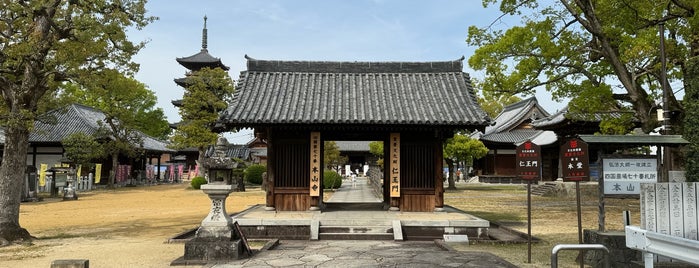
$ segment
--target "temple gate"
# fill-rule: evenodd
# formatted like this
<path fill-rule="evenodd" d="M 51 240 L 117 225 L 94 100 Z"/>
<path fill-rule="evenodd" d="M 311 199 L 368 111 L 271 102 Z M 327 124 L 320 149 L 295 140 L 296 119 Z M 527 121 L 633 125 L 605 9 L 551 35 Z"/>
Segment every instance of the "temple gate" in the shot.
<path fill-rule="evenodd" d="M 468 74 L 463 73 L 463 57 L 454 61 L 432 62 L 333 62 L 257 60 L 246 56 L 248 70 L 241 72 L 233 101 L 221 118 L 227 129 L 254 128 L 256 136 L 267 141 L 267 174 L 269 183 L 266 204 L 268 208 L 280 211 L 294 211 L 317 210 L 322 208 L 323 141 L 346 140 L 378 140 L 384 142 L 384 201 L 390 210 L 423 212 L 441 210 L 444 203 L 442 169 L 443 158 L 442 143 L 459 131 L 483 130 L 490 120 L 477 103 Z"/>

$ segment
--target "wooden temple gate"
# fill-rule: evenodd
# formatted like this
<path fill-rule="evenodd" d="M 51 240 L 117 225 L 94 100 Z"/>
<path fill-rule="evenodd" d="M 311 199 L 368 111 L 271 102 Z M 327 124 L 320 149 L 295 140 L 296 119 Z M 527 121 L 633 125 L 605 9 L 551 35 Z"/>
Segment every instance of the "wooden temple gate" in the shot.
<path fill-rule="evenodd" d="M 236 91 L 236 96 L 222 118 L 228 128 L 254 127 L 256 135 L 267 143 L 267 170 L 268 188 L 266 206 L 277 211 L 321 210 L 323 197 L 323 141 L 350 140 L 379 140 L 384 142 L 384 168 L 383 189 L 384 201 L 391 210 L 429 212 L 443 209 L 443 143 L 457 131 L 483 129 L 490 120 L 477 103 L 467 74 L 462 72 L 463 57 L 457 61 L 437 62 L 323 62 L 291 61 L 265 61 L 248 58 L 248 71 L 242 72 Z"/>
<path fill-rule="evenodd" d="M 323 136 L 334 137 L 329 140 L 339 140 L 337 133 L 318 131 L 282 131 L 274 132 L 269 128 L 262 132 L 256 132 L 267 140 L 268 169 L 267 174 L 269 183 L 266 201 L 266 206 L 281 211 L 301 211 L 322 208 L 323 188 L 322 171 L 324 166 L 322 154 L 324 141 L 328 140 Z M 434 137 L 434 133 L 397 133 L 381 133 L 385 154 L 384 159 L 385 167 L 383 183 L 384 187 L 383 199 L 391 208 L 403 211 L 432 211 L 443 207 L 442 147 L 443 137 Z M 315 153 L 319 157 L 314 157 L 314 146 L 318 146 L 319 154 Z M 376 140 L 379 136 L 377 132 L 368 137 Z M 399 147 L 396 151 L 392 146 L 396 141 Z M 314 168 L 314 161 L 318 161 Z"/>

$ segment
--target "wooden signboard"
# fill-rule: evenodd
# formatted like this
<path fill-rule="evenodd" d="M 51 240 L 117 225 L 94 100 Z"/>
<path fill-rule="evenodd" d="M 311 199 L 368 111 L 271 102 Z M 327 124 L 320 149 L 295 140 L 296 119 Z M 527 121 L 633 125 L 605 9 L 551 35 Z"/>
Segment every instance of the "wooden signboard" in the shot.
<path fill-rule="evenodd" d="M 578 139 L 571 139 L 562 146 L 560 153 L 562 165 L 562 173 L 564 181 L 589 181 L 589 164 L 588 147 L 586 143 Z"/>
<path fill-rule="evenodd" d="M 516 147 L 516 171 L 519 178 L 525 180 L 536 180 L 540 179 L 541 175 L 541 153 L 540 146 L 535 144 L 529 140 L 524 143 Z"/>
<path fill-rule="evenodd" d="M 391 133 L 390 136 L 389 146 L 390 168 L 389 174 L 390 178 L 390 197 L 400 197 L 400 133 Z"/>
<path fill-rule="evenodd" d="M 311 132 L 310 137 L 310 192 L 310 196 L 315 197 L 320 196 L 321 187 L 320 182 L 322 176 L 321 161 L 322 154 L 321 151 L 321 145 L 320 132 Z"/>

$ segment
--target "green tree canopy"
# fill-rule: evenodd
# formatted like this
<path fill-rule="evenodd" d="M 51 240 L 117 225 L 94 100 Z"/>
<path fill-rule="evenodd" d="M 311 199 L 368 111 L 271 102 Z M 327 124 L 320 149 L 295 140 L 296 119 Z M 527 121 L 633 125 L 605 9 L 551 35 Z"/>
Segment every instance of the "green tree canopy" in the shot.
<path fill-rule="evenodd" d="M 688 75 L 686 92 L 684 98 L 684 104 L 687 110 L 687 114 L 685 120 L 685 129 L 683 137 L 691 143 L 686 148 L 686 166 L 685 168 L 687 181 L 699 181 L 699 57 L 693 57 L 687 62 Z"/>
<path fill-rule="evenodd" d="M 213 69 L 206 67 L 194 72 L 187 76 L 186 81 L 185 91 L 179 113 L 182 119 L 178 124 L 176 129 L 171 139 L 173 147 L 180 149 L 192 147 L 199 149 L 199 162 L 201 163 L 205 155 L 205 151 L 208 146 L 215 144 L 219 134 L 216 130 L 216 125 L 218 121 L 220 113 L 226 109 L 228 103 L 234 92 L 233 81 L 225 70 L 218 68 Z M 201 167 L 200 174 L 206 172 Z"/>
<path fill-rule="evenodd" d="M 479 96 L 478 101 L 479 104 L 486 113 L 492 118 L 494 118 L 501 113 L 505 106 L 519 102 L 522 99 L 514 95 L 504 94 L 499 94 L 498 92 L 484 91 L 482 95 L 483 96 Z"/>
<path fill-rule="evenodd" d="M 33 123 L 39 112 L 40 103 L 55 94 L 59 84 L 65 81 L 86 82 L 107 66 L 131 74 L 137 71 L 138 66 L 131 58 L 143 47 L 145 43 L 134 43 L 126 38 L 127 29 L 139 30 L 155 19 L 146 15 L 145 0 L 93 0 L 89 1 L 55 0 L 20 1 L 0 0 L 0 66 L 0 89 L 2 101 L 0 108 L 0 123 L 5 129 L 5 143 L 0 174 L 0 246 L 14 241 L 31 240 L 31 234 L 19 225 L 20 191 L 24 174 L 15 171 L 25 169 L 28 138 Z"/>
<path fill-rule="evenodd" d="M 82 132 L 78 132 L 70 135 L 62 141 L 65 156 L 77 165 L 83 165 L 85 166 L 89 164 L 91 160 L 102 157 L 104 153 L 101 144 L 92 136 Z"/>
<path fill-rule="evenodd" d="M 384 162 L 384 158 L 383 160 L 384 154 L 384 145 L 383 141 L 373 141 L 369 143 L 370 151 L 370 153 L 378 157 L 377 163 L 376 164 L 381 167 L 383 168 Z"/>
<path fill-rule="evenodd" d="M 139 131 L 139 127 L 148 123 L 138 121 L 147 111 L 155 105 L 155 95 L 146 89 L 144 84 L 125 76 L 116 70 L 106 69 L 100 72 L 89 81 L 85 81 L 83 85 L 89 90 L 74 92 L 83 99 L 86 104 L 97 108 L 105 114 L 104 122 L 98 122 L 100 128 L 96 137 L 103 142 L 103 151 L 112 157 L 112 167 L 118 167 L 118 155 L 133 157 L 143 153 L 143 132 Z M 109 188 L 114 186 L 116 168 L 111 168 L 108 182 Z M 165 120 L 161 118 L 161 124 Z M 88 93 L 83 95 L 79 93 Z"/>
<path fill-rule="evenodd" d="M 663 22 L 667 30 L 666 52 L 668 65 L 668 81 L 683 81 L 686 76 L 685 64 L 687 59 L 699 52 L 697 24 L 699 20 L 694 14 L 699 2 L 695 0 L 635 1 L 614 0 L 604 1 L 583 0 L 579 1 L 561 0 L 548 2 L 509 0 L 483 0 L 485 6 L 498 4 L 504 16 L 520 16 L 523 24 L 502 30 L 495 28 L 496 22 L 484 27 L 470 26 L 467 43 L 478 48 L 468 62 L 473 69 L 485 71 L 485 78 L 478 83 L 482 90 L 510 94 L 532 94 L 535 89 L 543 87 L 556 99 L 571 98 L 570 110 L 574 112 L 633 111 L 646 133 L 659 125 L 654 112 L 657 107 L 656 100 L 660 99 L 662 70 L 659 52 L 659 24 Z M 680 115 L 673 118 L 673 125 L 679 125 L 684 110 L 673 93 L 676 89 L 672 89 L 669 94 L 668 107 Z"/>
<path fill-rule="evenodd" d="M 78 103 L 99 109 L 108 115 L 125 122 L 128 122 L 130 127 L 152 137 L 163 140 L 167 139 L 171 131 L 169 124 L 166 119 L 162 108 L 156 108 L 157 98 L 154 92 L 148 89 L 146 85 L 114 69 L 107 69 L 97 73 L 93 78 L 80 84 L 72 83 L 67 83 L 61 86 L 60 91 L 57 96 L 57 101 L 61 106 L 74 103 Z"/>
<path fill-rule="evenodd" d="M 334 170 L 336 170 L 338 166 L 346 164 L 349 159 L 345 156 L 341 156 L 340 152 L 339 147 L 335 141 L 325 141 L 324 144 L 323 154 L 324 156 L 324 162 L 327 168 Z"/>
<path fill-rule="evenodd" d="M 480 140 L 472 139 L 465 135 L 460 134 L 456 134 L 445 142 L 443 152 L 445 161 L 448 164 L 450 172 L 448 189 L 456 189 L 454 179 L 454 163 L 462 162 L 466 162 L 467 165 L 471 165 L 473 160 L 483 158 L 488 152 L 488 150 Z"/>

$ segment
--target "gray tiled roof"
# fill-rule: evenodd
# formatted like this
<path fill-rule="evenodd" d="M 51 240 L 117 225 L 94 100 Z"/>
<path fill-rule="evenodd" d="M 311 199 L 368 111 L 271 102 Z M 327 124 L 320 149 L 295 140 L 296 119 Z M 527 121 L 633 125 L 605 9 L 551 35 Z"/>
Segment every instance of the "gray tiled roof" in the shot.
<path fill-rule="evenodd" d="M 60 142 L 72 134 L 81 132 L 90 135 L 95 134 L 99 128 L 98 121 L 104 120 L 105 116 L 102 112 L 90 107 L 78 104 L 74 104 L 65 107 L 50 111 L 43 116 L 48 122 L 36 121 L 33 130 L 30 134 L 29 139 L 30 142 Z"/>
<path fill-rule="evenodd" d="M 78 104 L 73 104 L 62 108 L 50 111 L 42 117 L 52 122 L 35 121 L 34 128 L 29 137 L 29 142 L 38 143 L 59 143 L 72 134 L 81 132 L 89 135 L 93 135 L 98 131 L 99 127 L 98 121 L 102 121 L 106 118 L 105 114 L 98 110 L 90 107 Z M 167 148 L 167 143 L 141 133 L 143 140 L 143 148 L 150 151 L 169 152 L 174 152 L 174 150 Z"/>
<path fill-rule="evenodd" d="M 176 58 L 176 61 L 186 68 L 190 70 L 196 70 L 200 69 L 204 67 L 209 67 L 214 68 L 219 67 L 224 70 L 229 70 L 229 67 L 224 65 L 221 61 L 220 58 L 216 58 L 209 54 L 207 49 L 202 49 L 201 51 L 193 55 L 186 57 L 180 58 Z"/>
<path fill-rule="evenodd" d="M 269 61 L 252 59 L 246 56 L 248 60 L 248 70 L 241 72 L 234 99 L 222 116 L 222 121 L 230 127 L 250 127 L 275 124 L 343 124 L 386 125 L 427 125 L 448 126 L 456 128 L 483 128 L 490 120 L 478 104 L 468 74 L 463 72 L 463 59 L 441 62 L 324 62 L 302 61 Z"/>
<path fill-rule="evenodd" d="M 251 153 L 251 149 L 240 145 L 234 145 L 230 144 L 232 145 L 228 145 L 225 151 L 225 155 L 228 157 L 232 158 L 236 158 L 244 160 L 248 160 Z M 215 150 L 215 146 L 209 146 L 206 152 L 205 153 L 205 157 L 210 157 L 214 155 Z"/>
<path fill-rule="evenodd" d="M 517 129 L 507 132 L 496 133 L 488 134 L 484 135 L 479 138 L 482 141 L 487 142 L 509 144 L 518 144 L 528 140 L 532 140 L 535 144 L 542 145 L 547 145 L 557 141 L 557 135 L 552 131 L 537 130 L 527 129 Z"/>
<path fill-rule="evenodd" d="M 335 141 L 339 149 L 339 151 L 345 151 L 364 152 L 368 152 L 370 149 L 369 145 L 372 141 Z"/>
<path fill-rule="evenodd" d="M 624 112 L 601 112 L 584 114 L 576 113 L 571 113 L 568 106 L 567 106 L 552 115 L 532 121 L 532 125 L 536 128 L 544 128 L 558 124 L 562 123 L 567 120 L 575 122 L 600 123 L 605 118 L 620 118 Z"/>
<path fill-rule="evenodd" d="M 546 117 L 550 115 L 539 104 L 535 96 L 521 101 L 504 107 L 500 114 L 494 119 L 495 124 L 486 128 L 485 133 L 486 135 L 494 133 L 499 133 L 508 131 L 513 129 L 523 122 L 530 113 L 533 109 L 542 114 L 537 114 L 538 117 Z"/>

